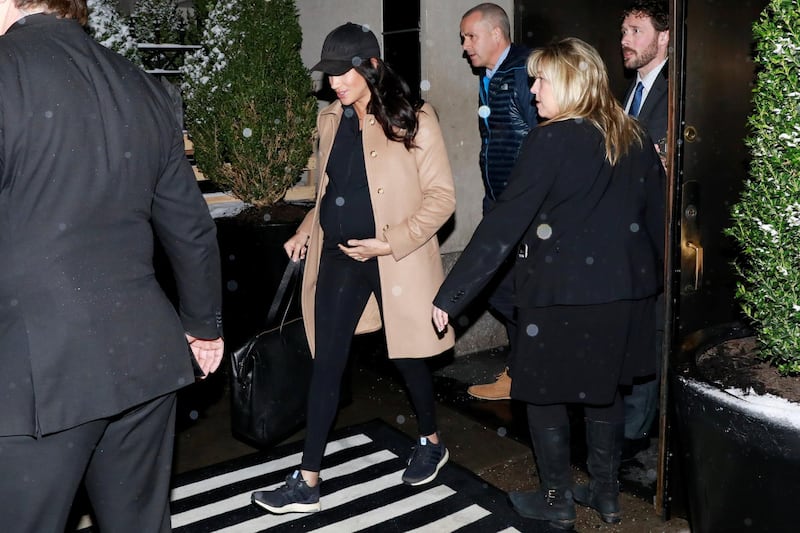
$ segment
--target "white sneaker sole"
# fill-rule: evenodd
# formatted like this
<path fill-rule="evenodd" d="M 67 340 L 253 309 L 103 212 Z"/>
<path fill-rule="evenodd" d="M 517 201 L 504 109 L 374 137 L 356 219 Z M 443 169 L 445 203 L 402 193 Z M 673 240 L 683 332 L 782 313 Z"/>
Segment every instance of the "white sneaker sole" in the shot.
<path fill-rule="evenodd" d="M 251 501 L 266 510 L 274 514 L 301 513 L 306 513 L 317 512 L 321 510 L 320 502 L 307 504 L 297 503 L 288 504 L 282 507 L 274 507 L 254 499 Z"/>
<path fill-rule="evenodd" d="M 442 458 L 437 465 L 435 471 L 428 477 L 422 480 L 413 483 L 403 481 L 408 485 L 413 486 L 417 486 L 422 485 L 428 483 L 432 481 L 437 477 L 438 473 L 442 467 L 446 464 L 449 459 L 449 450 L 445 448 L 445 452 Z"/>

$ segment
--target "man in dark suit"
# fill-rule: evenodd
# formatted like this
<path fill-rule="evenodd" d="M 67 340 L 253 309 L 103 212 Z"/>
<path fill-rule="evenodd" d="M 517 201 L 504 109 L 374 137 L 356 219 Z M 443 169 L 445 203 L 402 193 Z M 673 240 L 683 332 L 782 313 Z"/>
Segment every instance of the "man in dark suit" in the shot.
<path fill-rule="evenodd" d="M 85 0 L 0 0 L 0 305 L 0 523 L 5 532 L 64 532 L 76 491 L 83 479 L 93 508 L 95 523 L 103 531 L 139 533 L 170 531 L 168 491 L 172 456 L 176 390 L 195 381 L 190 352 L 204 375 L 215 370 L 222 358 L 220 265 L 214 225 L 185 156 L 181 128 L 176 123 L 169 98 L 158 81 L 90 38 L 80 25 L 88 18 Z M 179 299 L 178 314 L 156 280 L 153 263 L 154 241 L 157 236 L 172 266 Z"/>
<path fill-rule="evenodd" d="M 668 110 L 668 76 L 667 59 L 669 40 L 669 8 L 667 2 L 660 0 L 635 0 L 624 10 L 621 28 L 621 44 L 624 66 L 637 72 L 623 102 L 626 111 L 640 121 L 656 145 L 663 147 L 667 134 Z M 630 394 L 625 396 L 625 438 L 622 456 L 624 460 L 630 459 L 650 445 L 650 431 L 654 422 L 659 401 L 659 372 L 654 376 L 634 384 Z M 663 295 L 658 300 L 654 346 L 657 363 L 656 368 L 660 368 L 664 318 Z"/>

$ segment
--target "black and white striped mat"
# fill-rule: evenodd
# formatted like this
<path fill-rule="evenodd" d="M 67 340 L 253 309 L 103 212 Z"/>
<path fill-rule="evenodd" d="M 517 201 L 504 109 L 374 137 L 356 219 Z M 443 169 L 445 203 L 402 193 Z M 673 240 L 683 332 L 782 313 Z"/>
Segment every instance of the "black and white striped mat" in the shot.
<path fill-rule="evenodd" d="M 515 532 L 548 531 L 547 525 L 519 517 L 508 505 L 505 493 L 487 484 L 467 470 L 451 462 L 442 469 L 434 482 L 418 487 L 405 486 L 400 479 L 413 443 L 409 437 L 378 420 L 335 432 L 327 446 L 323 463 L 321 497 L 322 512 L 308 514 L 271 515 L 249 503 L 252 491 L 275 488 L 284 482 L 286 476 L 299 465 L 303 443 L 298 442 L 243 457 L 177 476 L 171 496 L 173 531 L 185 533 L 215 532 L 240 533 L 297 531 L 340 532 L 372 531 L 389 532 Z"/>

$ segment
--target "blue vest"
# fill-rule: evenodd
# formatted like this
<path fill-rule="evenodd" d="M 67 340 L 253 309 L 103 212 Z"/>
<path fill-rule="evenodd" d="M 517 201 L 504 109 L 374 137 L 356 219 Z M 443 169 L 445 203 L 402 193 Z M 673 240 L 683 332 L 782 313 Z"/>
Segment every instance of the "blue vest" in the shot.
<path fill-rule="evenodd" d="M 537 113 L 530 90 L 530 86 L 526 63 L 530 52 L 527 48 L 512 45 L 506 58 L 487 84 L 484 76 L 480 76 L 479 89 L 479 127 L 481 138 L 480 165 L 487 198 L 494 201 L 506 187 L 511 170 L 517 158 L 521 144 L 530 130 L 537 122 Z"/>

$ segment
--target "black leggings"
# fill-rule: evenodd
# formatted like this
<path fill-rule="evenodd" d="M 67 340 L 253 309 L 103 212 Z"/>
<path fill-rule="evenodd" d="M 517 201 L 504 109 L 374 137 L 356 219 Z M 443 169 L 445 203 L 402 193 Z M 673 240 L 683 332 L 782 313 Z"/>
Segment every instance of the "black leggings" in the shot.
<path fill-rule="evenodd" d="M 319 473 L 328 435 L 338 410 L 342 378 L 346 367 L 356 326 L 370 295 L 374 293 L 380 305 L 381 299 L 380 283 L 377 260 L 372 259 L 362 263 L 351 259 L 340 252 L 327 250 L 322 253 L 316 290 L 315 311 L 315 355 L 311 382 L 308 394 L 307 427 L 301 469 Z M 436 432 L 435 409 L 432 379 L 425 359 L 392 359 L 404 378 L 413 406 L 418 418 L 419 435 L 429 435 Z"/>
<path fill-rule="evenodd" d="M 566 404 L 538 405 L 528 403 L 527 408 L 527 414 L 529 427 L 542 429 L 569 425 L 567 410 Z M 624 424 L 624 404 L 621 395 L 618 390 L 613 403 L 603 406 L 596 406 L 584 405 L 584 411 L 586 418 L 590 420 L 615 424 Z"/>

